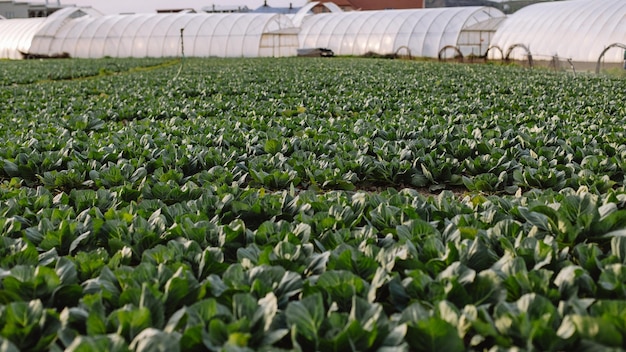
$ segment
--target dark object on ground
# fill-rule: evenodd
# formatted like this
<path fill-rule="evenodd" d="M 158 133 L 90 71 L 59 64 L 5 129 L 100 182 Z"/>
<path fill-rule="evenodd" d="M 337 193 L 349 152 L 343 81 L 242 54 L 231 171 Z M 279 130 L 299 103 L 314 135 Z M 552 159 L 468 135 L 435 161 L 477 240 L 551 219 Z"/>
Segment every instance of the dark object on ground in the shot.
<path fill-rule="evenodd" d="M 307 48 L 303 49 L 298 49 L 296 54 L 300 57 L 332 57 L 334 56 L 334 52 L 330 49 L 326 48 Z"/>
<path fill-rule="evenodd" d="M 65 52 L 57 54 L 48 55 L 44 54 L 37 54 L 21 52 L 20 50 L 20 52 L 23 57 L 23 59 L 56 59 L 67 58 L 71 58 L 69 54 L 70 53 Z"/>
<path fill-rule="evenodd" d="M 391 59 L 395 59 L 399 58 L 399 55 L 395 54 L 397 53 L 385 54 L 381 54 L 370 51 L 362 55 L 362 57 L 369 58 L 374 58 Z"/>

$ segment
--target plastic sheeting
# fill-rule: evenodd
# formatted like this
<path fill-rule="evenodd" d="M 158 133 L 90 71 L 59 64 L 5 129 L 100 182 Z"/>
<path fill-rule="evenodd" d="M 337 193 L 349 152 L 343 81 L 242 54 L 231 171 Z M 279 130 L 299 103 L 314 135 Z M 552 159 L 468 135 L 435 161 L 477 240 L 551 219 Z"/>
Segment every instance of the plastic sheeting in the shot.
<path fill-rule="evenodd" d="M 605 48 L 614 43 L 626 44 L 626 0 L 569 0 L 531 5 L 520 10 L 509 17 L 499 28 L 493 38 L 492 45 L 498 46 L 505 54 L 512 46 L 521 44 L 526 46 L 530 51 L 534 59 L 549 60 L 553 55 L 582 62 L 595 62 Z M 604 58 L 604 62 L 623 62 L 623 50 L 616 48 L 608 51 Z M 527 55 L 526 50 L 516 49 L 511 52 L 510 59 L 526 60 Z"/>
<path fill-rule="evenodd" d="M 283 15 L 271 14 L 144 14 L 103 16 L 98 12 L 89 8 L 65 8 L 44 19 L 0 20 L 0 58 L 21 59 L 19 51 L 43 55 L 53 55 L 67 53 L 72 57 L 85 58 L 118 57 L 174 57 L 183 55 L 196 57 L 247 57 L 270 56 L 295 56 L 298 48 L 298 36 L 290 19 Z"/>
<path fill-rule="evenodd" d="M 68 52 L 72 57 L 93 58 L 108 56 L 115 57 L 172 57 L 181 55 L 184 47 L 185 55 L 197 57 L 242 57 L 273 56 L 274 52 L 269 50 L 264 53 L 260 47 L 261 40 L 265 32 L 281 29 L 281 26 L 290 26 L 287 20 L 280 15 L 220 14 L 140 14 L 136 15 L 108 16 L 97 18 L 81 18 L 67 24 L 49 40 L 37 36 L 34 41 L 33 51 L 52 52 Z M 294 55 L 298 43 L 292 43 Z M 181 40 L 181 29 L 185 30 Z"/>
<path fill-rule="evenodd" d="M 24 53 L 29 52 L 32 40 L 37 31 L 42 27 L 45 22 L 45 18 L 34 18 L 30 19 L 22 19 L 0 20 L 0 59 L 21 59 L 22 55 L 20 51 Z"/>
<path fill-rule="evenodd" d="M 464 29 L 482 21 L 504 16 L 502 12 L 494 8 L 484 7 L 459 7 L 455 8 L 440 8 L 409 10 L 360 11 L 340 13 L 319 14 L 303 19 L 300 35 L 300 44 L 302 48 L 311 48 L 320 47 L 332 49 L 336 55 L 363 55 L 369 52 L 380 54 L 390 54 L 395 53 L 404 48 L 408 48 L 412 56 L 423 57 L 437 57 L 440 50 L 448 45 L 457 46 L 460 33 Z"/>

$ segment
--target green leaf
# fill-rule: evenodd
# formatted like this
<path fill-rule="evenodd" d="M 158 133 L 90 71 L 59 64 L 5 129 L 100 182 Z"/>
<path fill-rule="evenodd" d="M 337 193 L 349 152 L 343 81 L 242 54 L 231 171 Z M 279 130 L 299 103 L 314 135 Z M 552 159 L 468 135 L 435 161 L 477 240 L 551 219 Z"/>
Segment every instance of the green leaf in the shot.
<path fill-rule="evenodd" d="M 518 210 L 520 214 L 527 222 L 545 232 L 549 232 L 550 230 L 549 217 L 544 214 L 533 211 L 529 211 L 526 207 L 519 207 Z"/>
<path fill-rule="evenodd" d="M 403 223 L 403 224 L 396 227 L 397 234 L 400 239 L 404 239 L 407 241 L 418 241 L 431 235 L 437 234 L 437 229 L 430 223 L 419 218 L 415 219 L 412 219 Z"/>
<path fill-rule="evenodd" d="M 68 285 L 64 285 L 59 287 L 54 291 L 52 295 L 50 304 L 54 307 L 60 310 L 66 307 L 74 307 L 78 303 L 80 299 L 83 295 L 83 289 L 80 285 L 76 284 L 72 284 Z"/>
<path fill-rule="evenodd" d="M 324 320 L 325 312 L 323 300 L 321 294 L 318 293 L 301 299 L 303 300 L 291 302 L 287 307 L 285 311 L 288 326 L 290 326 L 296 337 L 303 337 L 308 343 L 312 343 L 314 346 L 318 346 L 319 342 L 319 330 Z"/>
<path fill-rule="evenodd" d="M 57 262 L 55 269 L 56 273 L 60 280 L 61 284 L 66 285 L 74 284 L 78 283 L 78 277 L 76 267 L 74 263 L 66 257 L 61 257 Z"/>
<path fill-rule="evenodd" d="M 562 298 L 565 299 L 582 296 L 589 297 L 595 296 L 596 290 L 596 285 L 593 279 L 586 270 L 578 266 L 571 265 L 562 269 L 558 274 L 554 280 L 554 284 L 558 287 Z"/>
<path fill-rule="evenodd" d="M 3 338 L 5 337 L 0 336 L 0 351 L 5 352 L 20 352 L 20 351 L 10 340 Z"/>
<path fill-rule="evenodd" d="M 200 325 L 190 327 L 186 328 L 182 333 L 180 345 L 180 349 L 183 351 L 189 351 L 202 350 L 207 347 L 205 347 L 203 339 L 203 334 L 204 328 Z"/>
<path fill-rule="evenodd" d="M 222 275 L 229 267 L 228 263 L 224 263 L 224 254 L 221 248 L 211 247 L 207 247 L 201 255 L 201 260 L 199 264 L 198 270 L 199 274 L 197 278 L 202 279 L 206 277 L 211 274 Z M 245 250 L 245 248 L 240 248 L 240 250 Z"/>
<path fill-rule="evenodd" d="M 459 262 L 454 262 L 438 275 L 437 278 L 439 280 L 445 279 L 449 279 L 458 281 L 461 285 L 471 284 L 474 280 L 476 276 L 476 271 L 467 267 Z"/>
<path fill-rule="evenodd" d="M 19 170 L 17 165 L 14 163 L 10 161 L 5 159 L 4 162 L 3 168 L 6 174 L 10 177 L 16 177 L 20 176 Z"/>
<path fill-rule="evenodd" d="M 39 263 L 37 248 L 31 243 L 22 238 L 16 239 L 8 237 L 2 237 L 0 240 L 0 267 L 5 268 L 9 268 L 20 265 L 31 266 L 35 266 Z"/>
<path fill-rule="evenodd" d="M 558 212 L 564 214 L 566 220 L 573 224 L 577 224 L 584 229 L 589 229 L 593 223 L 601 218 L 595 203 L 593 202 L 589 193 L 587 193 L 581 196 L 568 196 L 562 202 Z"/>
<path fill-rule="evenodd" d="M 465 287 L 466 291 L 468 294 L 472 304 L 478 305 L 489 302 L 494 303 L 500 300 L 504 294 L 505 290 L 502 286 L 502 280 L 493 270 L 484 270 L 477 275 L 473 283 Z"/>
<path fill-rule="evenodd" d="M 161 329 L 165 323 L 166 312 L 172 311 L 178 306 L 174 304 L 164 304 L 161 299 L 162 293 L 160 292 L 154 287 L 146 282 L 142 283 L 139 300 L 139 308 L 146 308 L 151 314 L 150 319 L 153 327 Z M 130 290 L 126 291 L 130 293 Z M 139 292 L 138 290 L 134 292 Z"/>
<path fill-rule="evenodd" d="M 157 329 L 151 328 L 147 328 L 137 335 L 130 344 L 130 350 L 137 352 L 145 352 L 152 351 L 167 352 L 171 351 L 173 352 L 180 351 L 180 334 L 176 333 L 166 333 Z"/>
<path fill-rule="evenodd" d="M 257 300 L 251 294 L 247 293 L 239 293 L 234 295 L 233 296 L 233 311 L 235 319 L 245 319 L 252 320 L 257 310 L 258 306 Z"/>
<path fill-rule="evenodd" d="M 317 275 L 321 274 L 326 271 L 326 270 L 330 255 L 330 252 L 325 252 L 320 254 L 314 253 L 308 258 L 309 262 L 305 271 L 305 275 Z"/>
<path fill-rule="evenodd" d="M 386 335 L 381 347 L 380 346 L 379 350 L 391 352 L 401 348 L 406 344 L 405 340 L 408 329 L 407 324 L 401 324 L 396 326 Z"/>
<path fill-rule="evenodd" d="M 612 316 L 620 318 L 626 314 L 626 301 L 620 300 L 607 299 L 605 300 L 599 300 L 595 301 L 593 305 L 589 309 L 589 314 L 596 316 L 606 316 L 604 317 Z M 626 325 L 626 321 L 622 321 L 622 324 Z"/>
<path fill-rule="evenodd" d="M 197 315 L 200 320 L 205 321 L 210 321 L 213 319 L 217 319 L 226 320 L 231 319 L 232 315 L 231 309 L 230 309 L 223 305 L 218 303 L 215 299 L 205 299 L 194 304 L 189 307 L 189 311 L 195 315 Z"/>
<path fill-rule="evenodd" d="M 52 269 L 47 267 L 39 266 L 35 268 L 31 268 L 22 266 L 16 266 L 11 271 L 11 275 L 3 280 L 3 286 L 8 292 L 22 299 L 32 299 L 39 298 L 44 299 L 49 298 L 52 294 L 61 284 L 61 282 L 56 272 Z"/>
<path fill-rule="evenodd" d="M 470 241 L 471 245 L 467 249 L 460 254 L 460 261 L 468 267 L 477 271 L 485 270 L 491 267 L 499 258 L 498 254 L 493 250 L 485 237 L 481 235 Z"/>
<path fill-rule="evenodd" d="M 356 295 L 361 295 L 366 292 L 366 285 L 363 279 L 348 271 L 342 270 L 340 271 L 334 270 L 332 271 L 328 271 L 319 276 L 317 282 L 320 292 L 325 293 L 330 300 L 335 302 L 339 305 L 340 309 L 348 310 L 351 304 L 352 297 Z"/>
<path fill-rule="evenodd" d="M 205 345 L 210 349 L 214 350 L 221 346 L 225 345 L 229 340 L 229 335 L 226 324 L 224 321 L 214 319 L 209 321 L 208 328 L 208 333 L 203 340 Z"/>
<path fill-rule="evenodd" d="M 249 333 L 237 332 L 233 332 L 229 334 L 228 340 L 226 344 L 228 346 L 227 349 L 231 346 L 235 346 L 235 348 L 242 348 L 248 346 L 248 342 L 250 338 L 251 337 Z"/>
<path fill-rule="evenodd" d="M 258 301 L 258 306 L 251 321 L 254 326 L 261 325 L 261 331 L 265 333 L 269 332 L 274 319 L 278 312 L 278 301 L 276 297 L 272 291 L 263 298 Z"/>
<path fill-rule="evenodd" d="M 594 274 L 598 274 L 603 266 L 601 259 L 603 255 L 602 251 L 597 244 L 593 243 L 580 243 L 575 246 L 573 250 L 573 255 L 583 268 L 589 272 Z"/>
<path fill-rule="evenodd" d="M 406 340 L 413 351 L 463 351 L 465 348 L 463 342 L 459 336 L 456 328 L 442 319 L 433 317 L 427 319 L 418 321 L 408 325 Z"/>
<path fill-rule="evenodd" d="M 120 335 L 110 335 L 84 336 L 79 336 L 67 347 L 66 351 L 71 352 L 84 352 L 99 351 L 122 352 L 130 352 L 128 345 Z"/>
<path fill-rule="evenodd" d="M 57 336 L 57 333 L 60 328 L 60 323 L 57 313 L 46 310 L 40 300 L 34 300 L 29 302 L 14 302 L 6 305 L 4 310 L 0 310 L 0 319 L 4 321 L 4 326 L 0 328 L 0 335 L 10 341 L 21 350 L 42 350 L 47 349 Z"/>
<path fill-rule="evenodd" d="M 87 318 L 86 325 L 86 329 L 88 334 L 93 336 L 94 335 L 101 335 L 106 334 L 107 330 L 105 318 L 104 313 L 104 307 L 101 301 L 96 303 L 95 310 L 90 310 Z"/>
<path fill-rule="evenodd" d="M 626 226 L 626 210 L 622 209 L 605 214 L 599 221 L 593 223 L 591 229 L 592 233 L 599 235 L 605 235 L 601 237 L 610 237 L 614 235 L 620 236 L 624 236 L 620 230 L 624 229 Z M 607 210 L 599 207 L 598 211 L 602 210 L 605 211 Z"/>
<path fill-rule="evenodd" d="M 626 295 L 626 266 L 622 264 L 612 264 L 605 267 L 600 276 L 598 281 L 598 285 L 605 290 L 612 292 L 621 296 Z"/>
<path fill-rule="evenodd" d="M 402 313 L 401 322 L 404 323 L 414 323 L 422 320 L 426 320 L 430 318 L 431 314 L 421 303 L 415 302 L 405 309 Z"/>
<path fill-rule="evenodd" d="M 85 242 L 91 237 L 91 233 L 90 231 L 86 231 L 74 239 L 71 243 L 69 249 L 69 254 L 71 254 L 78 248 L 81 243 Z"/>
<path fill-rule="evenodd" d="M 185 271 L 180 267 L 166 283 L 164 287 L 166 311 L 169 313 L 176 309 L 183 304 L 192 304 L 196 299 L 196 294 L 199 284 L 192 275 Z"/>
<path fill-rule="evenodd" d="M 596 317 L 577 315 L 569 315 L 564 318 L 562 323 L 557 332 L 558 336 L 565 339 L 575 338 L 592 340 L 606 347 L 621 347 L 624 339 L 623 335 L 617 330 L 615 325 L 608 319 L 601 317 Z"/>
<path fill-rule="evenodd" d="M 152 314 L 146 307 L 138 308 L 127 305 L 116 310 L 108 317 L 106 322 L 107 330 L 115 332 L 120 335 L 124 336 L 128 340 L 133 340 L 139 333 L 145 329 L 152 327 Z"/>
<path fill-rule="evenodd" d="M 626 236 L 622 236 L 618 237 L 613 237 L 611 240 L 611 254 L 615 256 L 617 258 L 623 263 L 621 264 L 626 264 Z"/>
<path fill-rule="evenodd" d="M 366 300 L 354 295 L 353 300 L 352 308 L 350 312 L 350 319 L 357 321 L 360 323 L 361 328 L 367 331 L 374 331 L 378 324 L 382 323 L 383 308 L 380 304 L 376 303 L 371 303 Z"/>
<path fill-rule="evenodd" d="M 243 268 L 240 264 L 236 264 L 228 267 L 226 271 L 223 276 L 223 280 L 226 285 L 232 289 L 245 291 L 249 290 L 249 285 L 248 278 Z"/>
<path fill-rule="evenodd" d="M 265 142 L 264 147 L 264 151 L 269 154 L 275 154 L 281 151 L 281 144 L 278 140 L 274 139 L 270 139 Z"/>
<path fill-rule="evenodd" d="M 615 238 L 626 237 L 626 229 L 622 229 L 618 230 L 612 231 L 601 236 L 603 238 Z"/>
<path fill-rule="evenodd" d="M 544 297 L 534 293 L 522 295 L 515 303 L 500 302 L 496 307 L 493 314 L 494 318 L 494 324 L 500 334 L 511 337 L 521 346 L 533 346 L 541 350 L 546 350 L 559 349 L 560 342 L 557 338 L 556 331 L 560 323 L 560 318 L 556 308 L 551 301 Z"/>

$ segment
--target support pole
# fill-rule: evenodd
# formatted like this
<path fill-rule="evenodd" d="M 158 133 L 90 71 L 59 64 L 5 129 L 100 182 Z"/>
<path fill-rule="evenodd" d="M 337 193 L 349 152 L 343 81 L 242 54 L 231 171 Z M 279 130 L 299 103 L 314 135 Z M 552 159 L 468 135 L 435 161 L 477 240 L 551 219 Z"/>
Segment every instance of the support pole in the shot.
<path fill-rule="evenodd" d="M 181 50 L 181 54 L 184 59 L 185 54 L 184 51 L 184 38 L 183 34 L 184 32 L 184 28 L 181 28 L 180 30 L 180 34 Z"/>

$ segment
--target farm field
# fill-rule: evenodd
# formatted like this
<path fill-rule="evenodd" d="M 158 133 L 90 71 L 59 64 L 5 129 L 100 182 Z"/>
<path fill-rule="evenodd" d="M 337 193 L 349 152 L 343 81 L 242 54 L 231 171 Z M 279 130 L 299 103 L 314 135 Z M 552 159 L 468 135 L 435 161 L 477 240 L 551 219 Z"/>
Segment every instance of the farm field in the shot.
<path fill-rule="evenodd" d="M 2 61 L 0 69 L 0 351 L 498 351 L 625 350 L 626 343 L 626 80 L 602 76 L 564 74 L 499 65 L 469 65 L 353 58 L 287 59 L 195 59 Z"/>

